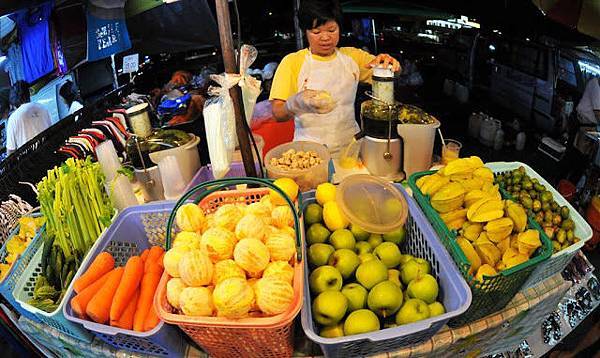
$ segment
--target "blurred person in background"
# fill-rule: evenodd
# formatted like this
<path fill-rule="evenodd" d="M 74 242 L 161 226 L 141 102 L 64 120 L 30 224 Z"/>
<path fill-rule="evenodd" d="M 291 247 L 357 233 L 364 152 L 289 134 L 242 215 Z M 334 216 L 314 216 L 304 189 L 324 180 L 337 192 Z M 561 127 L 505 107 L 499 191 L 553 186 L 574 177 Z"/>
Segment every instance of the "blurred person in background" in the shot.
<path fill-rule="evenodd" d="M 52 123 L 48 110 L 39 104 L 30 102 L 29 87 L 25 81 L 17 81 L 11 89 L 9 98 L 10 106 L 15 110 L 9 117 L 6 126 L 6 142 L 7 154 L 9 155 L 15 151 L 24 144 L 35 137 L 53 124 Z"/>
<path fill-rule="evenodd" d="M 71 81 L 68 80 L 60 87 L 59 94 L 63 99 L 69 108 L 69 115 L 74 113 L 78 111 L 84 107 L 79 100 L 78 101 L 79 97 Z"/>

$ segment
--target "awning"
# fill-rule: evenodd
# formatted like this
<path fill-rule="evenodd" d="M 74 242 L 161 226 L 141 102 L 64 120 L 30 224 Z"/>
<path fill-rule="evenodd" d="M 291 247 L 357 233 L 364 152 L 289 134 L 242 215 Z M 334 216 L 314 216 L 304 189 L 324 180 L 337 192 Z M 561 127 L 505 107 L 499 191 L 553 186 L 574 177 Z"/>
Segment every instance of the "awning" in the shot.
<path fill-rule="evenodd" d="M 446 12 L 417 4 L 408 2 L 387 0 L 371 1 L 366 1 L 354 0 L 352 1 L 346 1 L 342 3 L 342 12 L 347 14 L 352 13 L 379 14 L 414 17 L 420 17 L 430 19 L 447 19 L 455 16 Z"/>
<path fill-rule="evenodd" d="M 532 0 L 535 5 L 548 17 L 570 28 L 575 29 L 582 33 L 586 34 L 600 40 L 600 0 Z"/>

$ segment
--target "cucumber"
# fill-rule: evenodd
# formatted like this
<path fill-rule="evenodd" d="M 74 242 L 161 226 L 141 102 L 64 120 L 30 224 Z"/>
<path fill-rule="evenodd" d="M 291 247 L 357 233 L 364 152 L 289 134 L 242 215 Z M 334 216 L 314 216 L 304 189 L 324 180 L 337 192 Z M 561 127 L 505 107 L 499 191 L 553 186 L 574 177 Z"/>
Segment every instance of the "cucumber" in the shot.
<path fill-rule="evenodd" d="M 54 240 L 54 236 L 52 236 L 47 234 L 44 236 L 43 243 L 44 246 L 41 260 L 41 264 L 42 268 L 46 268 L 47 264 L 48 266 L 49 257 L 51 253 Z"/>

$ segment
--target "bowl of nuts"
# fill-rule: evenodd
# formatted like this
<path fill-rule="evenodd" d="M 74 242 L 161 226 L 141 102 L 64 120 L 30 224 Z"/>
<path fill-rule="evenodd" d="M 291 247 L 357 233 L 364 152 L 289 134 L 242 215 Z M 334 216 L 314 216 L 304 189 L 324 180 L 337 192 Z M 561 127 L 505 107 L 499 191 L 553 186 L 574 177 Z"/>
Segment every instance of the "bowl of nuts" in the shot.
<path fill-rule="evenodd" d="M 316 188 L 317 185 L 328 181 L 330 156 L 329 151 L 324 145 L 315 142 L 305 141 L 296 141 L 282 144 L 272 149 L 266 153 L 264 161 L 268 177 L 274 179 L 284 177 L 294 179 L 299 186 L 300 191 L 307 191 Z"/>

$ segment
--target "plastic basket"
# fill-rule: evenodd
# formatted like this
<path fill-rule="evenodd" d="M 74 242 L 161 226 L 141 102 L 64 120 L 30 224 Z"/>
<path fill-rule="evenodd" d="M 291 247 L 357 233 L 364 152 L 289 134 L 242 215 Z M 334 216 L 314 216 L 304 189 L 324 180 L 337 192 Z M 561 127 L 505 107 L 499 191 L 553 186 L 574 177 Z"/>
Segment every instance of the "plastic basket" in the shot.
<path fill-rule="evenodd" d="M 232 320 L 221 317 L 194 317 L 176 314 L 166 299 L 166 285 L 170 277 L 167 273 L 163 273 L 155 298 L 154 304 L 160 318 L 167 322 L 178 326 L 210 355 L 216 357 L 290 357 L 293 352 L 293 320 L 301 310 L 304 277 L 301 247 L 303 231 L 298 212 L 293 209 L 297 243 L 299 251 L 294 259 L 294 272 L 293 285 L 295 296 L 287 311 L 281 314 L 269 317 L 252 317 L 236 320 Z M 210 181 L 192 188 L 178 203 L 169 219 L 168 232 L 173 221 L 176 208 L 203 189 L 210 188 L 201 195 L 199 204 L 205 211 L 212 212 L 225 203 L 242 202 L 251 203 L 259 200 L 264 195 L 269 193 L 268 189 L 262 188 L 243 190 L 217 191 L 233 185 L 242 184 L 253 184 L 265 186 L 275 190 L 283 196 L 292 208 L 293 204 L 283 192 L 266 180 L 253 178 L 238 178 L 231 180 L 222 180 Z M 167 248 L 170 247 L 170 235 L 167 240 Z"/>
<path fill-rule="evenodd" d="M 74 278 L 74 280 L 82 275 L 97 255 L 104 251 L 110 252 L 115 259 L 115 266 L 124 266 L 129 258 L 134 255 L 138 255 L 153 244 L 164 246 L 164 230 L 169 214 L 174 206 L 174 202 L 162 202 L 160 203 L 129 207 L 122 211 L 93 250 L 89 254 L 91 259 L 86 264 L 81 266 Z M 63 313 L 67 320 L 81 325 L 91 331 L 102 340 L 115 348 L 150 355 L 159 356 L 180 357 L 184 355 L 186 346 L 185 339 L 177 328 L 161 322 L 152 330 L 145 332 L 138 332 L 109 326 L 78 318 L 73 312 L 70 301 L 76 294 L 71 286 L 65 295 L 67 302 L 64 306 Z M 162 230 L 162 238 L 155 235 Z M 149 244 L 149 237 L 153 242 Z"/>
<path fill-rule="evenodd" d="M 539 231 L 542 245 L 529 260 L 521 264 L 500 272 L 494 276 L 484 276 L 483 282 L 477 281 L 469 272 L 470 264 L 461 248 L 456 244 L 457 232 L 449 230 L 436 211 L 430 204 L 429 197 L 424 195 L 417 186 L 416 182 L 420 177 L 436 173 L 436 171 L 425 171 L 412 174 L 409 179 L 409 184 L 415 198 L 423 210 L 442 242 L 450 253 L 462 274 L 471 288 L 472 296 L 472 303 L 468 310 L 463 314 L 450 320 L 447 325 L 455 327 L 465 325 L 497 311 L 505 307 L 527 280 L 537 265 L 546 260 L 552 255 L 552 243 L 536 222 L 528 218 L 528 227 Z"/>
<path fill-rule="evenodd" d="M 458 316 L 467 310 L 471 302 L 471 291 L 449 254 L 439 242 L 433 229 L 415 202 L 406 192 L 400 184 L 395 184 L 407 200 L 409 213 L 405 226 L 406 230 L 406 238 L 401 248 L 401 252 L 425 259 L 431 263 L 432 273 L 438 280 L 440 287 L 440 299 L 447 311 L 445 314 L 410 324 L 352 336 L 335 338 L 325 338 L 318 335 L 316 325 L 313 320 L 311 306 L 312 298 L 308 284 L 305 283 L 304 304 L 302 311 L 302 326 L 307 337 L 319 344 L 326 357 L 351 357 L 372 355 L 394 350 L 417 343 L 430 338 L 452 318 Z M 316 202 L 313 192 L 305 194 L 304 201 L 305 205 Z M 308 264 L 305 262 L 305 281 L 308 282 L 309 276 Z"/>
<path fill-rule="evenodd" d="M 559 205 L 569 207 L 570 217 L 575 224 L 575 228 L 574 232 L 575 236 L 580 238 L 580 241 L 554 254 L 547 260 L 537 266 L 523 287 L 530 287 L 557 273 L 562 272 L 574 256 L 593 235 L 593 232 L 590 226 L 582 216 L 572 207 L 570 203 L 541 176 L 526 164 L 519 162 L 492 162 L 485 165 L 496 174 L 500 174 L 504 172 L 519 168 L 521 166 L 525 168 L 526 173 L 529 177 L 538 179 L 539 183 L 552 193 L 554 199 Z M 510 196 L 507 192 L 506 195 Z"/>
<path fill-rule="evenodd" d="M 184 192 L 188 192 L 196 186 L 205 182 L 215 180 L 210 163 L 209 165 L 201 167 L 190 181 L 184 190 Z M 245 169 L 243 163 L 239 162 L 232 163 L 228 172 L 225 176 L 227 178 L 238 177 L 242 177 L 246 176 Z M 256 163 L 256 168 L 257 172 L 260 172 L 258 163 Z M 198 196 L 193 196 L 192 199 L 196 198 Z"/>
<path fill-rule="evenodd" d="M 15 310 L 21 315 L 38 323 L 39 319 L 32 313 L 22 308 L 20 304 L 17 303 L 13 295 L 13 291 L 19 279 L 37 251 L 41 246 L 43 241 L 40 237 L 45 230 L 45 225 L 43 225 L 36 233 L 27 247 L 15 262 L 11 266 L 8 273 L 0 283 L 0 293 Z M 0 250 L 0 262 L 4 262 L 7 255 L 6 244 L 14 236 L 18 234 L 19 226 L 17 226 L 13 231 Z"/>

